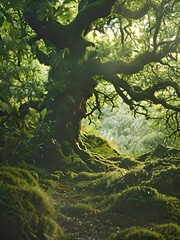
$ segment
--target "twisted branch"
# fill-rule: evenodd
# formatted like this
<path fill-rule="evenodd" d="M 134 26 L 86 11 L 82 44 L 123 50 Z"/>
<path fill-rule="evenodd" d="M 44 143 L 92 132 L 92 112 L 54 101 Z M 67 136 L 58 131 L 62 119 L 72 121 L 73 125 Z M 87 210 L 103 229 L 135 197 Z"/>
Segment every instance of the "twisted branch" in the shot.
<path fill-rule="evenodd" d="M 162 82 L 159 82 L 148 88 L 144 90 L 139 88 L 139 91 L 134 91 L 133 87 L 131 87 L 129 83 L 123 79 L 119 79 L 121 78 L 115 76 L 107 80 L 110 82 L 114 85 L 115 88 L 118 93 L 122 98 L 126 104 L 127 104 L 132 108 L 134 104 L 133 101 L 138 102 L 145 100 L 146 101 L 151 101 L 155 104 L 161 104 L 164 108 L 169 109 L 170 109 L 176 112 L 180 112 L 180 107 L 171 105 L 172 104 L 167 103 L 165 99 L 160 99 L 155 96 L 155 94 L 157 91 L 166 89 L 168 87 L 172 87 L 179 98 L 180 96 L 180 88 L 178 84 L 172 81 L 167 80 Z M 123 90 L 125 90 L 129 96 L 130 98 L 127 97 L 123 92 Z"/>
<path fill-rule="evenodd" d="M 158 7 L 153 3 L 149 2 L 147 3 L 141 8 L 135 11 L 133 11 L 124 7 L 123 8 L 123 3 L 119 5 L 116 6 L 115 9 L 116 12 L 125 18 L 130 19 L 139 19 L 146 15 L 149 10 L 152 9 L 157 10 Z"/>

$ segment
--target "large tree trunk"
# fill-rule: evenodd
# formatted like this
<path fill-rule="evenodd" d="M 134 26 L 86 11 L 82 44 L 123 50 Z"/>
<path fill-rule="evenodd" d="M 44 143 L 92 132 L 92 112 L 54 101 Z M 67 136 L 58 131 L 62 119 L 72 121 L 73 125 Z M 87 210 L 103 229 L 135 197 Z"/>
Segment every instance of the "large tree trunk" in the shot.
<path fill-rule="evenodd" d="M 79 139 L 80 127 L 81 120 L 85 117 L 86 113 L 86 102 L 91 96 L 96 83 L 90 75 L 85 66 L 79 64 L 73 59 L 69 57 L 62 63 L 58 64 L 55 59 L 49 74 L 48 99 L 48 108 L 51 113 L 51 117 L 54 122 L 54 135 L 56 140 L 62 145 L 66 142 L 70 142 L 74 146 Z"/>

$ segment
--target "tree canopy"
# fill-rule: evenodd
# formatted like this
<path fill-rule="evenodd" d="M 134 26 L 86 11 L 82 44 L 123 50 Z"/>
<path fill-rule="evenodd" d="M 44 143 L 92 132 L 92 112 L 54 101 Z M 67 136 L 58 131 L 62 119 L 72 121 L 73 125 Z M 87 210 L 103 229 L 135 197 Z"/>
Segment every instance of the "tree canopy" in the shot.
<path fill-rule="evenodd" d="M 167 126 L 171 129 L 173 134 L 179 134 L 180 127 L 179 123 L 180 111 L 180 77 L 179 47 L 180 41 L 179 15 L 180 5 L 179 0 L 138 0 L 134 1 L 118 0 L 78 0 L 74 1 L 68 0 L 47 0 L 43 1 L 27 0 L 20 1 L 16 0 L 2 0 L 0 4 L 0 54 L 1 92 L 0 96 L 1 116 L 1 131 L 5 133 L 7 128 L 13 128 L 13 136 L 33 136 L 34 129 L 40 129 L 39 137 L 48 129 L 52 137 L 60 143 L 69 141 L 74 147 L 78 140 L 81 120 L 88 116 L 91 122 L 91 116 L 94 111 L 101 113 L 101 109 L 105 104 L 116 105 L 116 99 L 118 95 L 127 104 L 134 113 L 141 113 L 148 118 L 152 117 L 157 118 L 164 116 Z M 40 120 L 44 121 L 43 130 L 39 124 Z M 150 110 L 152 105 L 157 106 L 154 111 Z M 91 98 L 91 102 L 87 102 Z"/>

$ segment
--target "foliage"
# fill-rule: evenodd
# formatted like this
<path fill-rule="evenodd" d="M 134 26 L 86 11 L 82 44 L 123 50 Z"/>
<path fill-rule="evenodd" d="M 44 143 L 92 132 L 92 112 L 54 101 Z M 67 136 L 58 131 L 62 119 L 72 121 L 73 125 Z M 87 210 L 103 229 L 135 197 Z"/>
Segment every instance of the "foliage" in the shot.
<path fill-rule="evenodd" d="M 1 194 L 0 204 L 1 220 L 0 235 L 2 239 L 59 239 L 59 237 L 62 233 L 60 228 L 56 222 L 54 217 L 53 208 L 51 208 L 51 201 L 47 195 L 43 192 L 36 181 L 30 173 L 26 170 L 10 167 L 0 167 L 0 190 Z"/>
<path fill-rule="evenodd" d="M 125 104 L 121 102 L 117 102 L 118 107 L 115 108 L 111 111 L 110 107 L 103 107 L 102 112 L 101 119 L 98 120 L 96 115 L 95 120 L 96 126 L 88 127 L 88 120 L 83 121 L 85 128 L 90 128 L 90 131 L 94 131 L 94 127 L 100 135 L 107 140 L 109 144 L 113 146 L 122 153 L 127 154 L 131 156 L 136 157 L 151 151 L 156 148 L 158 144 L 166 145 L 178 146 L 179 139 L 173 141 L 167 137 L 171 134 L 169 133 L 165 127 L 165 124 L 162 118 L 159 123 L 154 119 L 147 119 L 143 116 L 138 114 L 134 116 L 132 112 L 128 108 Z M 160 114 L 159 118 L 162 116 Z M 156 111 L 156 108 L 153 109 Z"/>

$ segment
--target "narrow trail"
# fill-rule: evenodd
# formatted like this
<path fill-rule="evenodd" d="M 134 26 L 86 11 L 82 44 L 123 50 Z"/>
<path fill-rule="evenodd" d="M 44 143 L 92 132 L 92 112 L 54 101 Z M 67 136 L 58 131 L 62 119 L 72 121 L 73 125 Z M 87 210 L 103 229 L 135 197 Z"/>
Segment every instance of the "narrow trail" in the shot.
<path fill-rule="evenodd" d="M 68 234 L 67 240 L 106 240 L 110 234 L 111 230 L 113 227 L 111 221 L 105 217 L 101 210 L 100 211 L 97 206 L 92 212 L 88 209 L 83 211 L 83 213 L 78 213 L 78 210 L 74 211 L 67 210 L 64 214 L 60 214 L 59 219 L 60 226 L 64 229 L 64 232 Z M 54 197 L 58 205 L 59 201 L 62 208 L 66 206 L 74 206 L 86 204 L 90 205 L 90 206 L 94 205 L 98 205 L 98 202 L 92 203 L 95 196 L 91 193 L 84 189 L 84 191 L 79 191 L 76 187 L 76 183 L 70 182 L 59 183 Z"/>

